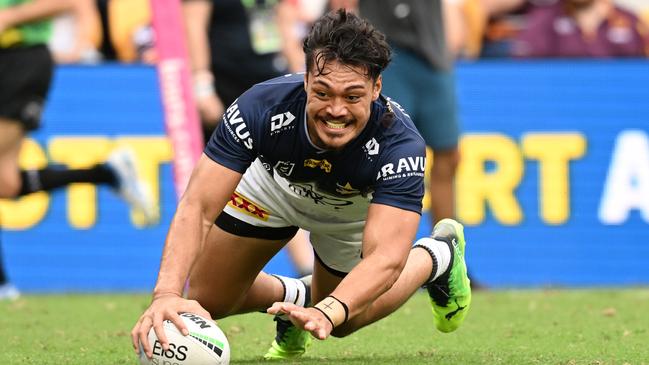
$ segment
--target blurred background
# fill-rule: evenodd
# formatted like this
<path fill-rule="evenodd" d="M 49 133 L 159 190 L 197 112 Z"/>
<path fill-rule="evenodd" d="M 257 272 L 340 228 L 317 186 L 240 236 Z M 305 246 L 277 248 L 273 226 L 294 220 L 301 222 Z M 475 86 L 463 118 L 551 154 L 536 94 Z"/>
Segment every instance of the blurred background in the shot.
<path fill-rule="evenodd" d="M 460 160 L 455 177 L 455 216 L 466 225 L 470 271 L 474 280 L 487 288 L 628 286 L 649 285 L 649 60 L 649 4 L 644 0 L 443 0 L 445 43 L 453 62 L 461 135 Z M 176 122 L 202 123 L 204 134 L 211 130 L 230 101 L 223 90 L 231 74 L 202 73 L 208 61 L 212 69 L 240 68 L 247 77 L 262 67 L 248 61 L 262 54 L 279 73 L 303 70 L 300 41 L 317 17 L 330 8 L 355 6 L 355 2 L 296 0 L 259 1 L 175 0 L 73 0 L 70 7 L 53 18 L 49 47 L 57 64 L 40 129 L 29 135 L 19 157 L 23 167 L 40 167 L 48 161 L 74 167 L 89 166 L 103 160 L 113 146 L 127 146 L 135 152 L 139 170 L 152 192 L 160 214 L 159 223 L 143 227 L 125 204 L 104 187 L 78 183 L 52 193 L 36 193 L 20 199 L 0 201 L 2 259 L 8 278 L 22 293 L 150 291 L 155 282 L 162 246 L 183 182 L 177 171 L 184 147 L 192 155 L 203 140 L 181 141 Z M 270 272 L 294 276 L 303 270 L 283 251 L 267 267 Z M 426 196 L 419 236 L 429 235 L 431 198 Z M 211 41 L 212 59 L 200 56 L 201 33 Z M 232 45 L 245 40 L 255 55 L 245 56 Z M 409 8 L 394 0 L 394 12 L 407 15 Z M 231 19 L 240 16 L 248 20 L 242 28 Z M 0 45 L 10 38 L 0 26 Z"/>

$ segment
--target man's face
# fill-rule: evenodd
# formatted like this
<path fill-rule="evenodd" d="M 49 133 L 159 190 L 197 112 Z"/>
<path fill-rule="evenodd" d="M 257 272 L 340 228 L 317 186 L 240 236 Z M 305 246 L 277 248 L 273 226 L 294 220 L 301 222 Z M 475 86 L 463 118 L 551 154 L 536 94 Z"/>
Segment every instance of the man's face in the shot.
<path fill-rule="evenodd" d="M 366 77 L 363 69 L 342 64 L 335 60 L 325 65 L 323 73 L 319 75 L 309 72 L 305 75 L 305 88 L 307 95 L 306 111 L 308 132 L 312 142 L 318 147 L 329 150 L 340 150 L 362 132 L 369 119 L 371 111 L 371 103 L 378 98 L 381 88 L 381 77 L 375 82 L 370 78 Z"/>

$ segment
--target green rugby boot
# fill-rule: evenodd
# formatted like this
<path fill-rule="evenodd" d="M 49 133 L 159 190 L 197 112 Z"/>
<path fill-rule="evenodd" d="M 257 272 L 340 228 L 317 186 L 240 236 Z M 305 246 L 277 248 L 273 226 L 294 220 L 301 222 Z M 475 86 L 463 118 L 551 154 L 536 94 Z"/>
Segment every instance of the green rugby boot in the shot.
<path fill-rule="evenodd" d="M 425 285 L 430 298 L 436 328 L 442 332 L 451 332 L 456 330 L 463 322 L 470 308 L 471 300 L 471 288 L 464 256 L 466 244 L 462 225 L 453 219 L 443 219 L 435 225 L 431 237 L 436 240 L 446 242 L 451 250 L 451 259 L 448 270 L 435 280 Z"/>
<path fill-rule="evenodd" d="M 275 316 L 277 334 L 275 338 L 267 352 L 263 357 L 267 360 L 272 360 L 291 359 L 299 357 L 303 355 L 312 342 L 310 333 L 294 326 L 292 322 L 279 318 L 279 316 Z"/>
<path fill-rule="evenodd" d="M 267 360 L 276 360 L 297 358 L 303 355 L 312 342 L 312 337 L 310 333 L 296 327 L 284 316 L 276 315 L 273 320 L 276 322 L 276 336 L 270 347 L 264 357 Z M 305 306 L 310 305 L 311 274 L 300 279 L 304 284 L 306 291 L 305 295 L 306 299 Z"/>

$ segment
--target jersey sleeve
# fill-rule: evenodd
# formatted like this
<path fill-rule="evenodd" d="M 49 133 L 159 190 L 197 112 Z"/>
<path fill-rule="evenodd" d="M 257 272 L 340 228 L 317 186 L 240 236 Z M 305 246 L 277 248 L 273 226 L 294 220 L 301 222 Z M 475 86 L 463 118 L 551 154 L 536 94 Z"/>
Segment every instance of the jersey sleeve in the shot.
<path fill-rule="evenodd" d="M 259 131 L 262 127 L 263 120 L 260 114 L 258 105 L 256 105 L 254 95 L 250 91 L 245 93 L 226 109 L 222 121 L 218 126 L 210 138 L 203 152 L 214 161 L 224 166 L 240 173 L 244 173 L 257 156 L 257 143 L 259 143 Z"/>
<path fill-rule="evenodd" d="M 425 159 L 426 155 L 425 144 L 420 138 L 410 138 L 397 145 L 393 150 L 388 152 L 381 158 L 377 172 L 372 202 L 392 206 L 421 214 L 424 191 L 424 173 L 426 164 Z"/>

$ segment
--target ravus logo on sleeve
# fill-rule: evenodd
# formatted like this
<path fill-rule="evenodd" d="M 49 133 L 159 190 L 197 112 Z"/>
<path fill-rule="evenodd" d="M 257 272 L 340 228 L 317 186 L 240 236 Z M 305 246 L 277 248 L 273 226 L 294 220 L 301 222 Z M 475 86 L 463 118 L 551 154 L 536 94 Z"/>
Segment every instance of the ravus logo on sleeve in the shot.
<path fill-rule="evenodd" d="M 227 127 L 230 132 L 234 137 L 239 139 L 244 145 L 244 146 L 250 150 L 252 150 L 253 146 L 253 142 L 248 129 L 236 103 L 235 103 L 226 110 L 226 117 L 225 121 L 228 123 Z M 232 127 L 234 130 L 233 132 Z"/>
<path fill-rule="evenodd" d="M 416 176 L 424 177 L 425 157 L 417 156 L 413 157 L 400 158 L 396 164 L 388 163 L 382 166 L 377 176 L 377 180 L 382 178 L 388 180 L 405 177 Z"/>

